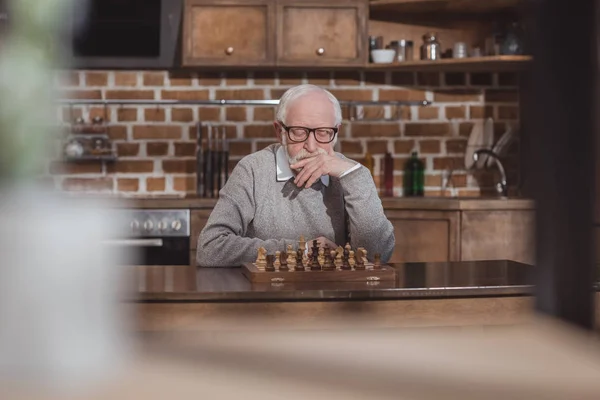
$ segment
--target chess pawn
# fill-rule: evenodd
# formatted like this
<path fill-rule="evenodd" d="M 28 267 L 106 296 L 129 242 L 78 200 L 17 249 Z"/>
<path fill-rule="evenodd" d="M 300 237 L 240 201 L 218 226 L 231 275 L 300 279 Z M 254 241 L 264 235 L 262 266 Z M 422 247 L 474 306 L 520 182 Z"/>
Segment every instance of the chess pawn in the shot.
<path fill-rule="evenodd" d="M 266 262 L 265 271 L 270 272 L 274 272 L 275 270 L 274 264 L 273 255 L 267 255 L 266 258 Z"/>
<path fill-rule="evenodd" d="M 280 270 L 281 265 L 280 258 L 280 251 L 276 251 L 275 254 L 273 265 L 276 270 Z"/>
<path fill-rule="evenodd" d="M 355 252 L 352 250 L 350 250 L 349 253 L 349 257 L 348 262 L 351 268 L 354 269 L 356 262 L 355 256 Z"/>
<path fill-rule="evenodd" d="M 287 254 L 287 262 L 288 268 L 293 268 L 296 266 L 296 262 L 295 253 L 294 251 L 288 251 Z"/>
<path fill-rule="evenodd" d="M 381 257 L 379 253 L 375 253 L 374 256 L 374 264 L 373 268 L 376 269 L 381 269 Z"/>
<path fill-rule="evenodd" d="M 318 253 L 318 261 L 321 266 L 323 266 L 325 262 L 325 249 L 323 248 L 319 248 Z"/>
<path fill-rule="evenodd" d="M 289 267 L 287 262 L 287 258 L 285 253 L 281 253 L 279 257 L 280 259 L 280 265 L 279 270 L 282 271 L 289 271 Z"/>

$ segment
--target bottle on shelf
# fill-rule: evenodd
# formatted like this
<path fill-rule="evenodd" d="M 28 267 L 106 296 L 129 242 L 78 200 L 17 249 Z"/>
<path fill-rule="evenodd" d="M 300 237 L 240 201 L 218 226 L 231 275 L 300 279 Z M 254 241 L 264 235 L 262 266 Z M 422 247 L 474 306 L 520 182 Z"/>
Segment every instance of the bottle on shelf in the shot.
<path fill-rule="evenodd" d="M 418 153 L 415 151 L 411 153 L 411 157 L 406 161 L 404 169 L 403 186 L 403 190 L 404 196 L 424 196 L 424 176 L 425 164 L 418 157 Z"/>

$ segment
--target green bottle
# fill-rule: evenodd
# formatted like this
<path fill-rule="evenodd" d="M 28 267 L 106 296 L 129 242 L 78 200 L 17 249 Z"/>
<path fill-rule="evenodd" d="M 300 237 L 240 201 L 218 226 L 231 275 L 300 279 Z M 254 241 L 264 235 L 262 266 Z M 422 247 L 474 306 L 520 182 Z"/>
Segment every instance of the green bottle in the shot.
<path fill-rule="evenodd" d="M 403 191 L 405 196 L 424 196 L 424 175 L 425 165 L 418 157 L 416 152 L 412 152 L 410 159 L 406 161 L 404 169 L 403 186 Z"/>

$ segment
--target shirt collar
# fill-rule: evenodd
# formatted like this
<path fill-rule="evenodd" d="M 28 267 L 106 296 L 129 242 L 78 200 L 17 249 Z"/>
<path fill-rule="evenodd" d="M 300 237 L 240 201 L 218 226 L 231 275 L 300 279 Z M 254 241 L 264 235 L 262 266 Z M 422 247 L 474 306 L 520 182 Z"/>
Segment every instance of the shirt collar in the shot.
<path fill-rule="evenodd" d="M 290 179 L 295 176 L 289 165 L 289 162 L 283 145 L 280 145 L 276 152 L 277 181 L 286 181 Z M 329 176 L 324 174 L 321 178 L 322 183 L 326 186 L 330 185 L 329 184 Z"/>

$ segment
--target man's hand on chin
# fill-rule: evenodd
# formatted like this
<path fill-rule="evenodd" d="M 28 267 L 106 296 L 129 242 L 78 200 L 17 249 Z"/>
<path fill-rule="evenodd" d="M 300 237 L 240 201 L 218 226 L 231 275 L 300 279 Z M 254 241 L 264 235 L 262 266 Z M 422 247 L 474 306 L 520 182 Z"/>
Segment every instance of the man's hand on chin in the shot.
<path fill-rule="evenodd" d="M 319 154 L 315 156 L 303 159 L 295 163 L 290 165 L 291 168 L 300 172 L 296 176 L 294 182 L 298 187 L 304 186 L 307 188 L 311 186 L 323 175 L 329 175 L 334 177 L 338 177 L 346 171 L 354 166 L 354 164 L 346 160 L 341 159 L 332 152 L 328 154 Z"/>

